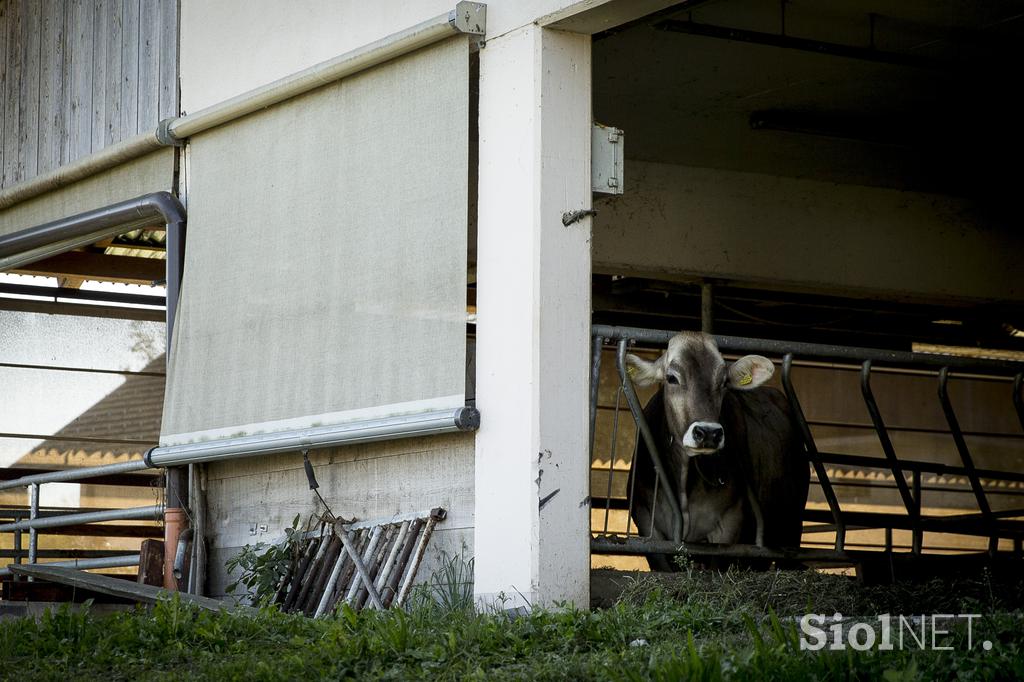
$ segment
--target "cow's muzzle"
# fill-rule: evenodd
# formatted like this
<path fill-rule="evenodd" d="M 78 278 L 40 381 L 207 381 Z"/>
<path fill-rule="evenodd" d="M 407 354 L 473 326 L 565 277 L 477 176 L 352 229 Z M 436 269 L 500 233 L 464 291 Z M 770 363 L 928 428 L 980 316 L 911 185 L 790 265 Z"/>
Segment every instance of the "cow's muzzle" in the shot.
<path fill-rule="evenodd" d="M 720 423 L 698 421 L 691 424 L 683 438 L 683 445 L 693 454 L 709 454 L 720 450 L 724 445 L 724 430 Z"/>

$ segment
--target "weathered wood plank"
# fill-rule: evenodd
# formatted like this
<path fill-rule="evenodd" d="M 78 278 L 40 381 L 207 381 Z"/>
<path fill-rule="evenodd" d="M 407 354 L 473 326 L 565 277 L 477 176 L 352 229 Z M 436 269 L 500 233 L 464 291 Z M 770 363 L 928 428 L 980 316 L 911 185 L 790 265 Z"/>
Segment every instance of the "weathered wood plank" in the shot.
<path fill-rule="evenodd" d="M 40 72 L 41 4 L 36 0 L 22 0 L 23 34 L 22 50 L 23 75 L 19 95 L 19 111 L 18 162 L 20 181 L 33 177 L 37 174 L 39 145 L 40 114 Z"/>
<path fill-rule="evenodd" d="M 121 74 L 120 94 L 121 110 L 120 128 L 123 139 L 131 137 L 140 132 L 138 122 L 139 94 L 139 30 L 140 0 L 123 0 L 122 19 Z"/>
<path fill-rule="evenodd" d="M 21 85 L 22 70 L 21 25 L 22 21 L 20 3 L 15 0 L 9 0 L 7 6 L 6 47 L 5 60 L 7 67 L 5 87 L 2 96 L 2 105 L 5 111 L 4 120 L 4 161 L 0 185 L 7 187 L 15 183 L 18 179 L 19 94 Z"/>
<path fill-rule="evenodd" d="M 163 119 L 178 116 L 178 88 L 177 55 L 178 29 L 177 0 L 161 0 L 160 5 L 160 25 L 159 78 L 160 82 L 159 105 L 159 119 Z"/>
<path fill-rule="evenodd" d="M 254 614 L 257 610 L 244 606 L 233 606 L 217 600 L 128 581 L 103 575 L 93 574 L 70 568 L 48 566 L 44 564 L 29 564 L 21 565 L 13 564 L 9 567 L 13 573 L 68 585 L 101 593 L 135 600 L 142 603 L 153 604 L 162 599 L 170 599 L 177 595 L 181 600 L 207 610 L 223 610 L 243 614 Z"/>
<path fill-rule="evenodd" d="M 6 96 L 6 87 L 8 66 L 6 62 L 6 49 L 9 0 L 0 0 L 0 100 Z M 3 101 L 0 101 L 0 189 L 4 187 L 4 169 L 5 147 L 4 141 L 5 137 L 4 125 L 6 108 Z"/>
<path fill-rule="evenodd" d="M 61 118 L 57 152 L 59 156 L 55 165 L 62 165 L 68 163 L 70 159 L 70 130 L 72 123 L 72 54 L 71 50 L 74 27 L 72 23 L 72 3 L 68 0 L 56 0 L 57 4 L 62 8 L 63 22 L 62 41 L 63 53 L 60 67 L 62 92 L 61 97 Z"/>
<path fill-rule="evenodd" d="M 61 141 L 64 125 L 64 94 L 63 79 L 65 55 L 65 16 L 64 12 L 65 4 L 62 0 L 41 0 L 40 86 L 37 173 L 44 173 L 57 167 L 61 162 Z"/>
<path fill-rule="evenodd" d="M 94 22 L 93 20 L 92 68 L 90 88 L 92 95 L 90 152 L 97 152 L 104 146 L 106 139 L 105 94 L 108 46 L 107 41 L 108 28 L 107 15 L 107 7 L 108 3 L 103 0 L 95 0 L 93 4 Z"/>
<path fill-rule="evenodd" d="M 89 154 L 92 149 L 92 128 L 93 114 L 92 81 L 94 6 L 93 0 L 72 0 L 71 26 L 75 29 L 71 35 L 71 100 L 68 161 L 73 161 Z"/>
<path fill-rule="evenodd" d="M 146 0 L 140 4 L 138 69 L 138 107 L 137 114 L 139 130 L 155 129 L 159 119 L 159 76 L 160 72 L 159 53 L 159 6 L 155 0 Z"/>
<path fill-rule="evenodd" d="M 121 123 L 121 85 L 122 63 L 122 0 L 104 0 L 105 67 L 104 98 L 104 146 L 108 146 L 125 138 Z"/>

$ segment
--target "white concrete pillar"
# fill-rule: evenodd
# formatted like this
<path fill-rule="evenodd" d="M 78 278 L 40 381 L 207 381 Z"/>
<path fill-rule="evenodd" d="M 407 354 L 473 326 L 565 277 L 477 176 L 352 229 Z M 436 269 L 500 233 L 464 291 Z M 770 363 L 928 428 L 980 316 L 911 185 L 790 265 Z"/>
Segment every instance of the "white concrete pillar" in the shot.
<path fill-rule="evenodd" d="M 590 217 L 563 226 L 563 213 L 590 208 L 591 37 L 529 26 L 489 41 L 480 54 L 478 259 L 477 268 L 477 403 L 483 421 L 476 437 L 475 478 L 475 586 L 478 602 L 485 606 L 502 599 L 506 608 L 547 605 L 566 600 L 586 609 L 589 601 L 589 503 L 588 402 L 590 304 L 591 298 Z"/>

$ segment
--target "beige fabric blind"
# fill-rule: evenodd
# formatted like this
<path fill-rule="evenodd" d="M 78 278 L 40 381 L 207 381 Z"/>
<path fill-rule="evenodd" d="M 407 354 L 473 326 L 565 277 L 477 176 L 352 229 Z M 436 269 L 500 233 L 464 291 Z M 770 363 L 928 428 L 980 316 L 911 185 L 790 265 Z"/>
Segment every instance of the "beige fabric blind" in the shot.
<path fill-rule="evenodd" d="M 168 373 L 161 442 L 162 446 L 312 427 L 464 405 L 468 141 L 468 42 L 464 35 L 432 46 L 191 138 L 187 159 L 189 230 L 184 280 Z"/>

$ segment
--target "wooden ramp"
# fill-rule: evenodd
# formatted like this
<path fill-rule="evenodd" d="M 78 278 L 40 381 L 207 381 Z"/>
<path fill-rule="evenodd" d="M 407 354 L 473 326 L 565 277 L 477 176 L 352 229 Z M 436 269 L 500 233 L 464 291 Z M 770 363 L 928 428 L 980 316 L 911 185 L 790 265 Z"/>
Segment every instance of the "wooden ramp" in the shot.
<path fill-rule="evenodd" d="M 220 610 L 246 615 L 257 613 L 255 608 L 241 605 L 234 605 L 214 599 L 137 583 L 132 581 L 95 574 L 71 568 L 51 566 L 44 564 L 10 564 L 11 573 L 32 577 L 38 579 L 72 586 L 78 588 L 128 599 L 147 604 L 153 604 L 162 599 L 171 599 L 177 596 L 183 602 L 191 604 L 203 609 L 215 611 Z"/>

